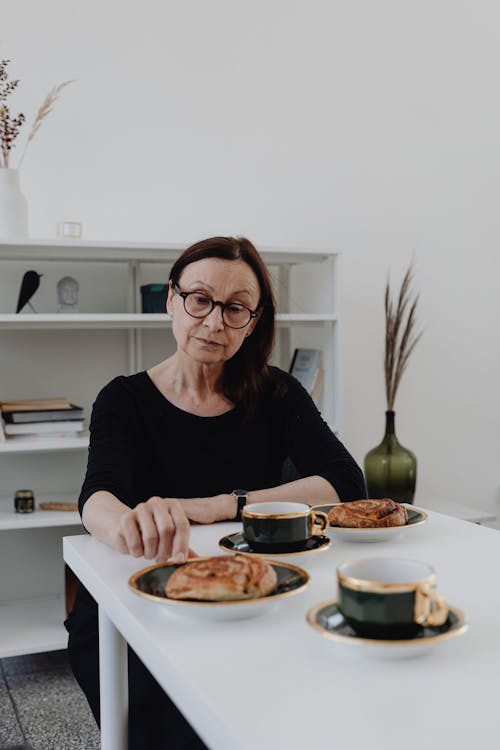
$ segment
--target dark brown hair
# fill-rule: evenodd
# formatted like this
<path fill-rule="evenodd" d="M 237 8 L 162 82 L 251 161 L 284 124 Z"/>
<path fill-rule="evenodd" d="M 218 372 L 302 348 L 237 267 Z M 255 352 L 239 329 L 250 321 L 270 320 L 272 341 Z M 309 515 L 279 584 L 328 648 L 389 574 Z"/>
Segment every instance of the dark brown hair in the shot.
<path fill-rule="evenodd" d="M 179 283 L 182 272 L 189 264 L 207 258 L 220 258 L 228 260 L 242 260 L 249 265 L 257 277 L 260 293 L 258 308 L 262 313 L 251 335 L 245 339 L 236 354 L 225 363 L 221 385 L 223 394 L 234 403 L 243 405 L 248 414 L 254 410 L 258 396 L 270 380 L 268 361 L 274 345 L 276 305 L 268 270 L 260 254 L 251 242 L 243 237 L 214 237 L 197 242 L 187 248 L 176 261 L 171 270 L 169 280 L 173 283 Z"/>

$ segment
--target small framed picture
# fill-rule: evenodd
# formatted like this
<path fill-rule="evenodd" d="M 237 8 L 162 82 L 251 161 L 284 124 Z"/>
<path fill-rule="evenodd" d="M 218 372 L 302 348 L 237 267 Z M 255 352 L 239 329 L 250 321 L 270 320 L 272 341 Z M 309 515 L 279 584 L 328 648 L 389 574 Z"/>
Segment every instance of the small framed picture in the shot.
<path fill-rule="evenodd" d="M 289 371 L 303 386 L 313 398 L 317 402 L 323 380 L 324 372 L 322 366 L 322 352 L 318 349 L 299 348 L 294 351 Z"/>

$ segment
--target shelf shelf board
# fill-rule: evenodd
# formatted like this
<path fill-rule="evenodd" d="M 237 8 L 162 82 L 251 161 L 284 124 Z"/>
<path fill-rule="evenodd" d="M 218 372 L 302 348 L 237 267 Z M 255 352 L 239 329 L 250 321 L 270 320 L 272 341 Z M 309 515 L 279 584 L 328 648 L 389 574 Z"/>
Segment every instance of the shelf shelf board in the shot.
<path fill-rule="evenodd" d="M 158 328 L 162 329 L 171 326 L 171 318 L 165 314 L 117 313 L 85 313 L 63 314 L 26 313 L 16 314 L 0 314 L 0 330 L 61 329 L 131 329 L 135 328 L 142 329 Z M 277 315 L 277 324 L 283 326 L 299 323 L 307 325 L 315 325 L 327 322 L 334 322 L 337 317 L 333 314 L 314 314 L 289 313 Z"/>
<path fill-rule="evenodd" d="M 0 603 L 0 658 L 63 649 L 67 647 L 68 636 L 63 624 L 65 617 L 65 610 L 64 597 L 55 595 L 42 598 L 18 600 L 14 602 Z"/>
<path fill-rule="evenodd" d="M 82 525 L 79 513 L 70 511 L 50 511 L 36 510 L 32 513 L 15 513 L 13 505 L 13 501 L 11 498 L 10 502 L 11 510 L 0 510 L 0 531 L 13 530 L 23 530 L 37 528 L 48 528 L 66 526 L 77 526 L 82 529 Z"/>
<path fill-rule="evenodd" d="M 41 329 L 115 329 L 148 328 L 164 328 L 172 325 L 170 318 L 165 314 L 117 313 L 88 313 L 60 314 L 56 313 L 24 314 L 0 314 L 0 329 L 6 330 Z"/>
<path fill-rule="evenodd" d="M 87 433 L 83 435 L 71 438 L 40 438 L 23 440 L 19 439 L 10 440 L 7 438 L 4 442 L 0 442 L 0 454 L 39 453 L 58 451 L 62 451 L 81 450 L 87 448 L 89 444 L 89 437 Z"/>
<path fill-rule="evenodd" d="M 183 248 L 182 244 L 163 243 L 123 242 L 56 239 L 27 239 L 0 240 L 0 260 L 36 260 L 43 261 L 48 260 L 120 262 L 136 260 L 140 262 L 166 262 L 178 256 Z"/>
<path fill-rule="evenodd" d="M 11 260 L 15 261 L 34 260 L 43 261 L 47 260 L 121 262 L 127 261 L 150 262 L 173 262 L 188 245 L 184 243 L 156 243 L 105 241 L 92 241 L 57 239 L 13 239 L 0 241 L 0 260 Z M 265 261 L 270 264 L 287 263 L 292 265 L 307 262 L 320 262 L 330 257 L 337 255 L 336 251 L 325 249 L 283 247 L 258 247 Z"/>
<path fill-rule="evenodd" d="M 337 316 L 332 313 L 283 313 L 276 316 L 276 321 L 279 326 L 284 326 L 294 324 L 308 325 L 329 324 L 337 322 Z"/>

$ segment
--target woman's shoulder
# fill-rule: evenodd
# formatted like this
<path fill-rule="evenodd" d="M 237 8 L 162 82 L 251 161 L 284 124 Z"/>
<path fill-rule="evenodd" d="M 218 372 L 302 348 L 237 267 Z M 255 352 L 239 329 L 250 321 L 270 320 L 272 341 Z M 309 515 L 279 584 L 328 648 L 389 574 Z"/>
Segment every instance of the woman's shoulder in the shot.
<path fill-rule="evenodd" d="M 116 376 L 110 381 L 102 387 L 97 396 L 96 402 L 101 403 L 106 402 L 111 404 L 117 400 L 121 401 L 127 397 L 134 397 L 148 390 L 148 375 L 143 371 L 129 375 L 120 375 Z"/>

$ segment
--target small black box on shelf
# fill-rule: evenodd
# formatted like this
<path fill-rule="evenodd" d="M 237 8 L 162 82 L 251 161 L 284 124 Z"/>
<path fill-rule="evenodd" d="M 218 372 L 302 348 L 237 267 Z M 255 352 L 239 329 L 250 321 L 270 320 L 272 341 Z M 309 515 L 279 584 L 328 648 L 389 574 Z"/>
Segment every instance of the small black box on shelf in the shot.
<path fill-rule="evenodd" d="M 166 303 L 168 292 L 168 284 L 148 284 L 140 287 L 141 297 L 142 313 L 166 313 Z"/>

